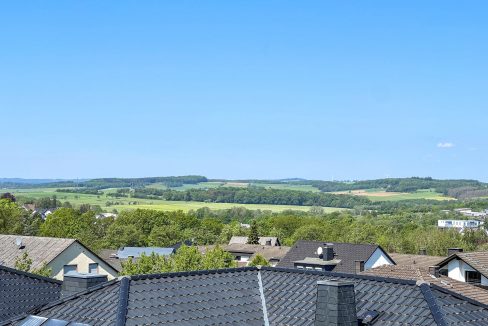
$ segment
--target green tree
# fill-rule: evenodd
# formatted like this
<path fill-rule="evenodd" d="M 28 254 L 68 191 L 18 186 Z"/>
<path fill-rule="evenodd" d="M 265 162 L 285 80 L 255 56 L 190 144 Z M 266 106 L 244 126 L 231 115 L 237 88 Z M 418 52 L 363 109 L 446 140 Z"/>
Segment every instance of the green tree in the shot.
<path fill-rule="evenodd" d="M 0 199 L 0 233 L 7 234 L 20 234 L 22 230 L 21 217 L 21 208 L 14 202 L 9 199 Z"/>
<path fill-rule="evenodd" d="M 251 224 L 250 230 L 247 243 L 250 244 L 259 244 L 259 239 L 258 228 L 257 224 L 255 220 L 253 220 Z"/>
<path fill-rule="evenodd" d="M 133 225 L 123 225 L 115 223 L 108 227 L 107 233 L 104 242 L 106 247 L 113 248 L 115 249 L 127 246 L 139 246 L 144 245 L 144 238 L 142 233 Z"/>
<path fill-rule="evenodd" d="M 270 266 L 269 262 L 261 255 L 260 254 L 256 254 L 249 264 L 249 266 Z"/>
<path fill-rule="evenodd" d="M 149 236 L 149 246 L 167 247 L 171 246 L 178 242 L 182 240 L 182 234 L 180 230 L 176 226 L 172 225 L 166 226 L 154 226 Z"/>
<path fill-rule="evenodd" d="M 21 271 L 27 272 L 47 277 L 50 277 L 52 273 L 52 269 L 47 267 L 47 264 L 44 262 L 40 268 L 36 269 L 31 269 L 32 265 L 32 259 L 29 258 L 28 252 L 24 252 L 22 255 L 18 256 L 15 262 L 15 268 Z"/>

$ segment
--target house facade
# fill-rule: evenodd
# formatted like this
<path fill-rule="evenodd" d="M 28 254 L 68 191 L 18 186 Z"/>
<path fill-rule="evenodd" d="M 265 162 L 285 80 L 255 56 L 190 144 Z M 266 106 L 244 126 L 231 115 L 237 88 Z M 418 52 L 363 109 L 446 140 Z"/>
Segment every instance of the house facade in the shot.
<path fill-rule="evenodd" d="M 15 268 L 15 263 L 25 252 L 32 261 L 31 269 L 39 269 L 45 265 L 53 271 L 50 276 L 58 280 L 63 280 L 64 274 L 71 272 L 99 274 L 106 275 L 109 280 L 118 276 L 117 271 L 95 253 L 78 241 L 74 239 L 43 237 L 8 235 L 0 235 L 0 264 L 11 268 Z"/>
<path fill-rule="evenodd" d="M 373 268 L 384 265 L 395 265 L 394 261 L 379 245 L 365 244 L 337 243 L 329 243 L 317 241 L 307 241 L 301 240 L 294 245 L 277 265 L 279 267 L 314 270 L 319 271 L 329 271 L 351 273 L 358 273 Z"/>
<path fill-rule="evenodd" d="M 458 281 L 477 285 L 488 286 L 488 252 L 472 252 L 466 253 L 461 251 L 461 249 L 457 249 L 455 252 L 451 251 L 451 254 L 445 259 L 438 264 L 441 274 Z"/>

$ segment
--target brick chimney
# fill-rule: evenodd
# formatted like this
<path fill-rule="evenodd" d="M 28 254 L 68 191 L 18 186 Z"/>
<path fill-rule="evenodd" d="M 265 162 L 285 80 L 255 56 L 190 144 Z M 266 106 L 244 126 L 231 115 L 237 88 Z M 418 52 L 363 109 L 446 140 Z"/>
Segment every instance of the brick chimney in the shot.
<path fill-rule="evenodd" d="M 64 275 L 61 293 L 62 297 L 63 297 L 78 293 L 86 290 L 97 285 L 107 282 L 107 275 L 84 273 L 73 272 L 69 272 Z"/>
<path fill-rule="evenodd" d="M 463 248 L 448 248 L 448 254 L 447 252 L 448 257 L 456 253 L 461 253 L 463 252 Z"/>
<path fill-rule="evenodd" d="M 356 307 L 354 287 L 354 283 L 345 281 L 330 280 L 328 281 L 317 281 L 317 296 L 315 318 L 314 326 L 358 326 L 358 321 Z"/>
<path fill-rule="evenodd" d="M 429 274 L 430 274 L 435 277 L 437 278 L 440 277 L 440 266 L 429 266 Z"/>
<path fill-rule="evenodd" d="M 334 259 L 334 254 L 333 245 L 329 244 L 322 246 L 322 259 L 325 261 L 330 261 Z"/>
<path fill-rule="evenodd" d="M 359 260 L 355 261 L 355 273 L 358 274 L 364 271 L 364 261 L 357 261 Z"/>

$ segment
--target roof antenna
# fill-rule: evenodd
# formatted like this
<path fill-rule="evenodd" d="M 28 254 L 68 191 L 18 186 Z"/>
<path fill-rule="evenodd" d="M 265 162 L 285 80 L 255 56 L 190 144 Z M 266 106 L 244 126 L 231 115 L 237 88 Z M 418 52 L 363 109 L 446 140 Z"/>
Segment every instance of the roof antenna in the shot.
<path fill-rule="evenodd" d="M 16 245 L 17 245 L 18 249 L 23 249 L 25 247 L 22 242 L 22 239 L 19 237 L 17 237 L 15 241 Z"/>

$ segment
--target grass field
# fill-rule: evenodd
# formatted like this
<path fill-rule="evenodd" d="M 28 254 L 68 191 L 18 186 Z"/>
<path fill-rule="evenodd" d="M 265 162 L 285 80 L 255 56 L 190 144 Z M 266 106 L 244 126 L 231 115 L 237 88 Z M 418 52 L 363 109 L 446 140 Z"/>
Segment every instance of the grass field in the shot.
<path fill-rule="evenodd" d="M 418 190 L 417 192 L 411 193 L 391 192 L 387 192 L 381 189 L 366 189 L 362 190 L 356 190 L 350 191 L 334 192 L 340 194 L 347 194 L 361 196 L 365 196 L 373 201 L 389 201 L 412 200 L 418 199 L 437 200 L 455 200 L 454 198 L 445 196 L 432 190 Z"/>
<path fill-rule="evenodd" d="M 263 183 L 254 183 L 251 185 L 255 186 L 268 188 L 273 189 L 293 190 L 300 191 L 316 192 L 320 192 L 320 190 L 310 185 L 287 184 L 286 183 L 276 184 L 269 183 L 271 184 Z"/>
<path fill-rule="evenodd" d="M 257 210 L 257 209 L 278 212 L 286 210 L 292 210 L 307 211 L 311 208 L 307 206 L 279 205 L 253 204 L 217 203 L 191 202 L 175 201 L 169 201 L 149 199 L 129 198 L 123 198 L 117 199 L 112 197 L 108 197 L 104 194 L 99 196 L 95 195 L 71 193 L 55 192 L 56 188 L 34 188 L 32 189 L 6 189 L 1 191 L 8 191 L 19 197 L 26 197 L 35 199 L 45 197 L 51 197 L 54 195 L 62 202 L 68 201 L 73 205 L 78 206 L 82 204 L 99 205 L 105 211 L 132 209 L 140 208 L 170 211 L 180 210 L 187 211 L 205 207 L 215 210 L 222 209 L 228 209 L 234 207 L 244 207 L 248 209 Z M 324 212 L 331 212 L 345 210 L 341 208 L 334 208 L 324 207 Z M 113 205 L 107 206 L 108 201 L 121 203 L 118 205 Z M 116 189 L 108 189 L 104 192 L 112 192 Z M 136 204 L 131 204 L 136 201 Z"/>

